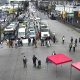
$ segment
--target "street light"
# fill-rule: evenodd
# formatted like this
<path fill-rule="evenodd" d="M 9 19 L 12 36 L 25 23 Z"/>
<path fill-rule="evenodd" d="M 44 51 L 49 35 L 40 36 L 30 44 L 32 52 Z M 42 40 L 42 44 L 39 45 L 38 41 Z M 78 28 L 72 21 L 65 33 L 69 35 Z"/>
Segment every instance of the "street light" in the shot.
<path fill-rule="evenodd" d="M 12 6 L 13 6 L 12 10 L 13 18 L 14 20 L 14 1 L 12 1 Z"/>
<path fill-rule="evenodd" d="M 0 45 L 1 43 L 1 39 L 2 27 L 1 29 L 2 22 L 0 20 Z"/>
<path fill-rule="evenodd" d="M 1 43 L 1 21 L 0 23 L 0 45 Z"/>

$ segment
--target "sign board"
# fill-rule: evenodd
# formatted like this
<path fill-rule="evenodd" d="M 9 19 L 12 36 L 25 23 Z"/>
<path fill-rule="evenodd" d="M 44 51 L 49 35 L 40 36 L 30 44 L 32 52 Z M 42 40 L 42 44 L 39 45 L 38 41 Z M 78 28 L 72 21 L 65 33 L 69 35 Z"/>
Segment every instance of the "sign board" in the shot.
<path fill-rule="evenodd" d="M 72 17 L 74 17 L 74 13 L 68 13 L 67 16 Z"/>

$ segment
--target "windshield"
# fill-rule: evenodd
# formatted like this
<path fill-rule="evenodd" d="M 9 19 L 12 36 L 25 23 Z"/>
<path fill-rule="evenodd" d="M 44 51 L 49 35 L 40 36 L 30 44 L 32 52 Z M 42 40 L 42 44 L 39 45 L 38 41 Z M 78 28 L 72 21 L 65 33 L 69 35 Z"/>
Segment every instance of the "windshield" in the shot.
<path fill-rule="evenodd" d="M 47 28 L 47 26 L 41 26 L 41 28 Z"/>
<path fill-rule="evenodd" d="M 4 36 L 6 40 L 7 39 L 11 38 L 11 39 L 15 38 L 15 32 L 4 32 Z"/>
<path fill-rule="evenodd" d="M 41 28 L 41 32 L 48 32 L 50 30 L 48 29 L 44 29 L 46 28 L 42 29 Z"/>
<path fill-rule="evenodd" d="M 35 35 L 35 32 L 30 32 L 30 35 Z"/>
<path fill-rule="evenodd" d="M 25 32 L 20 32 L 17 34 L 21 35 L 25 35 Z"/>
<path fill-rule="evenodd" d="M 3 34 L 8 35 L 13 35 L 15 33 L 13 32 L 6 32 Z"/>

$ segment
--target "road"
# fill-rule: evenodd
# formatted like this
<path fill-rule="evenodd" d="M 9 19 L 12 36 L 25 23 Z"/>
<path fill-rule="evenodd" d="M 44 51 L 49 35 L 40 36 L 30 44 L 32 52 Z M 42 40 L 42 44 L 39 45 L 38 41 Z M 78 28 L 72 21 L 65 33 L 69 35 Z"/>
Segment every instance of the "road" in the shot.
<path fill-rule="evenodd" d="M 68 26 L 65 25 L 57 21 L 48 19 L 43 13 L 39 13 L 40 17 L 44 18 L 43 19 L 42 21 L 46 23 L 49 27 L 52 32 L 55 32 L 58 40 L 58 43 L 53 44 L 51 41 L 51 47 L 47 48 L 46 46 L 42 47 L 40 45 L 40 41 L 38 41 L 38 48 L 34 48 L 34 46 L 27 46 L 27 44 L 26 44 L 22 47 L 16 48 L 18 49 L 14 48 L 9 48 L 4 45 L 3 48 L 0 49 L 0 80 L 66 80 L 64 79 L 69 80 L 70 72 L 70 64 L 72 63 L 68 63 L 61 66 L 63 67 L 60 66 L 62 65 L 58 66 L 57 73 L 57 79 L 56 76 L 56 67 L 55 65 L 50 63 L 47 68 L 47 64 L 45 62 L 47 56 L 53 54 L 51 53 L 55 50 L 56 53 L 63 53 L 69 56 L 73 59 L 73 62 L 79 61 L 80 59 L 80 53 L 79 55 L 80 51 L 80 46 L 79 42 L 75 53 L 73 51 L 70 53 L 69 54 L 68 48 L 71 36 L 75 39 L 75 38 L 79 38 L 80 37 L 80 33 L 77 32 Z M 42 61 L 42 68 L 40 69 L 34 68 L 32 62 L 32 57 L 34 53 L 37 57 L 39 59 Z M 79 73 L 79 72 L 75 70 L 77 69 L 73 69 L 73 73 L 72 78 L 73 76 L 72 80 L 80 80 Z M 27 57 L 28 61 L 27 65 L 28 65 L 27 69 L 24 69 L 23 66 L 22 59 L 24 55 Z M 61 41 L 63 35 L 65 36 L 66 40 L 65 44 L 63 45 Z"/>

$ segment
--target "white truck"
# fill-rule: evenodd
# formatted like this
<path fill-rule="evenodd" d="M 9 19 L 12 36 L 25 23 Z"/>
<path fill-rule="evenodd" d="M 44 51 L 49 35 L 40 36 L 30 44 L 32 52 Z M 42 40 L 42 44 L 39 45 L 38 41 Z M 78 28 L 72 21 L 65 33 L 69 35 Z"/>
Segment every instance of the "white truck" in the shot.
<path fill-rule="evenodd" d="M 23 28 L 19 28 L 18 31 L 18 38 L 24 38 L 22 39 L 26 38 L 26 28 L 25 27 Z"/>
<path fill-rule="evenodd" d="M 45 39 L 46 37 L 50 37 L 49 29 L 48 28 L 45 28 L 41 29 L 41 39 Z"/>

